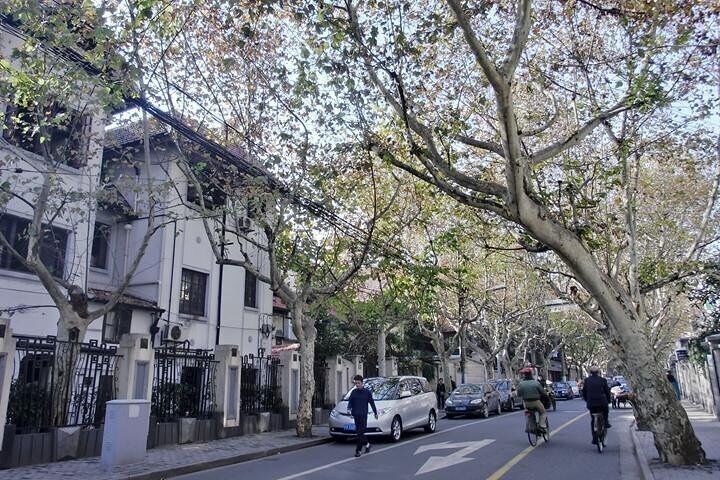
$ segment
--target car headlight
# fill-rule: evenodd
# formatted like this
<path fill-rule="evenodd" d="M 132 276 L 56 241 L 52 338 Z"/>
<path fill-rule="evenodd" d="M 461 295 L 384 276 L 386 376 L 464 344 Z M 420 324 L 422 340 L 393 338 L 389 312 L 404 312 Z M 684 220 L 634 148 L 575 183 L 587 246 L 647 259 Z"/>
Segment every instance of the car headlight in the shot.
<path fill-rule="evenodd" d="M 484 403 L 484 400 L 482 399 L 475 399 L 470 401 L 470 404 L 475 405 L 479 404 Z"/>
<path fill-rule="evenodd" d="M 338 415 L 338 411 L 335 409 L 334 409 L 330 412 L 330 416 L 333 417 L 337 417 Z"/>
<path fill-rule="evenodd" d="M 451 406 L 453 405 L 453 401 L 448 399 L 448 400 L 445 401 L 445 405 L 449 405 Z"/>
<path fill-rule="evenodd" d="M 391 413 L 392 409 L 393 408 L 386 408 L 382 409 L 379 409 L 378 412 L 378 416 L 382 416 Z"/>

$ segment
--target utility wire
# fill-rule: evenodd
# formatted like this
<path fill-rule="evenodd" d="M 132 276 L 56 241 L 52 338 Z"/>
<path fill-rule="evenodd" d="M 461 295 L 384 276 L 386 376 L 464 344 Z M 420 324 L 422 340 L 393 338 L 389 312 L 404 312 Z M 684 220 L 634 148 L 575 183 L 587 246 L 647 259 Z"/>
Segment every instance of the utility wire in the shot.
<path fill-rule="evenodd" d="M 267 170 L 245 159 L 212 140 L 204 136 L 169 113 L 156 106 L 146 99 L 125 94 L 124 100 L 127 104 L 142 109 L 161 122 L 168 125 L 175 131 L 187 139 L 201 146 L 213 155 L 226 161 L 237 168 L 239 172 L 253 177 L 265 179 L 269 188 L 279 193 L 296 205 L 301 207 L 318 218 L 324 220 L 352 238 L 359 239 L 366 238 L 369 233 L 326 208 L 320 203 L 292 191 Z M 106 81 L 108 74 L 90 62 L 78 51 L 69 47 L 49 47 L 41 45 L 54 55 L 80 67 L 88 74 Z M 21 39 L 28 39 L 29 36 L 14 26 L 13 20 L 6 15 L 0 13 L 0 29 L 5 31 Z M 393 246 L 382 246 L 383 253 L 407 263 L 414 263 L 414 259 L 410 253 Z M 217 117 L 179 87 L 168 82 L 185 96 L 214 117 L 217 122 Z M 221 123 L 237 132 L 233 127 L 220 120 Z"/>

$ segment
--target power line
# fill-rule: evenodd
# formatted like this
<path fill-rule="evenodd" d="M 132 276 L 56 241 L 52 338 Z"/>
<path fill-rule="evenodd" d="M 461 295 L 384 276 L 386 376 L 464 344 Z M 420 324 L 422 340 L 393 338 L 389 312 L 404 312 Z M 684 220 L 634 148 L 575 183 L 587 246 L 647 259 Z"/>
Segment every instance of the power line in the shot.
<path fill-rule="evenodd" d="M 318 218 L 322 219 L 354 239 L 364 239 L 369 233 L 326 208 L 320 203 L 292 191 L 265 169 L 245 159 L 212 140 L 202 135 L 172 115 L 143 98 L 126 95 L 123 100 L 128 104 L 142 109 L 161 122 L 168 125 L 185 138 L 201 146 L 213 155 L 227 161 L 241 172 L 252 177 L 265 179 L 269 188 L 279 193 L 296 205 L 301 207 Z M 42 46 L 59 57 L 82 68 L 89 75 L 105 80 L 107 74 L 90 62 L 79 52 L 69 47 L 48 47 Z M 4 14 L 0 14 L 0 28 L 21 39 L 28 39 L 29 36 L 12 25 L 12 20 Z M 381 249 L 385 254 L 409 263 L 414 259 L 409 253 L 396 247 L 385 245 Z M 235 128 L 220 119 L 186 92 L 166 79 L 166 81 L 194 103 L 199 106 L 217 121 L 241 135 Z"/>

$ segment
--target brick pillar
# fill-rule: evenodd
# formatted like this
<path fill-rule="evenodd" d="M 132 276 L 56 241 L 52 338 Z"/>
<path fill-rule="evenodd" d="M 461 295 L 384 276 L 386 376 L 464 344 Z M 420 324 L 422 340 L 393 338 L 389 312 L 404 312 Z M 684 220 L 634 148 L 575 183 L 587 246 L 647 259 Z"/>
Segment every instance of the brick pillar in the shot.
<path fill-rule="evenodd" d="M 282 398 L 284 407 L 288 409 L 288 419 L 292 421 L 297 419 L 297 407 L 299 403 L 300 381 L 299 383 L 300 371 L 300 354 L 295 350 L 285 351 L 280 352 L 280 358 L 282 367 L 281 372 Z"/>
<path fill-rule="evenodd" d="M 236 345 L 217 345 L 214 350 L 215 354 L 215 360 L 218 361 L 216 379 L 216 390 L 215 395 L 218 411 L 222 412 L 223 426 L 228 427 L 239 426 L 240 398 L 240 387 L 241 359 L 238 352 L 240 348 Z"/>
<path fill-rule="evenodd" d="M 710 353 L 707 357 L 708 369 L 714 406 L 714 412 L 717 419 L 720 420 L 720 333 L 706 337 L 706 341 L 710 348 Z"/>
<path fill-rule="evenodd" d="M 13 368 L 15 351 L 15 340 L 12 335 L 12 331 L 9 327 L 9 320 L 5 319 L 0 319 L 0 449 L 2 449 L 4 431 L 5 427 Z"/>
<path fill-rule="evenodd" d="M 349 356 L 353 366 L 351 370 L 352 373 L 349 380 L 351 381 L 355 375 L 360 375 L 364 377 L 364 370 L 363 357 L 360 355 Z"/>
<path fill-rule="evenodd" d="M 386 376 L 390 377 L 391 376 L 397 376 L 398 374 L 398 367 L 397 358 L 392 356 L 388 356 L 390 357 L 386 357 Z"/>
<path fill-rule="evenodd" d="M 142 399 L 150 400 L 152 391 L 154 368 L 154 351 L 149 334 L 123 334 L 117 351 L 122 357 L 118 359 L 118 400 Z"/>

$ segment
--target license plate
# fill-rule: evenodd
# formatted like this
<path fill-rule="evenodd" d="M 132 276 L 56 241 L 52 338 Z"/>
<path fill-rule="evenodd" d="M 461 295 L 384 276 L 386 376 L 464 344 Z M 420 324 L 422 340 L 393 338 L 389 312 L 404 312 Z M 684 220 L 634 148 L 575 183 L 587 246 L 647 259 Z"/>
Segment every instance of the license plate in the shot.
<path fill-rule="evenodd" d="M 344 426 L 344 430 L 347 431 L 355 431 L 355 425 L 353 424 L 345 424 Z"/>
<path fill-rule="evenodd" d="M 459 406 L 455 408 L 457 409 L 455 410 L 462 411 L 466 410 L 466 406 Z"/>

